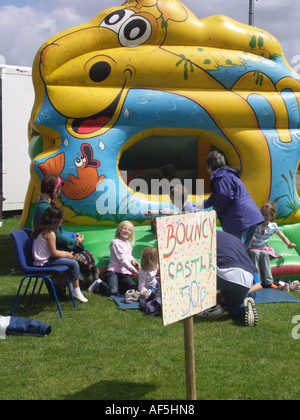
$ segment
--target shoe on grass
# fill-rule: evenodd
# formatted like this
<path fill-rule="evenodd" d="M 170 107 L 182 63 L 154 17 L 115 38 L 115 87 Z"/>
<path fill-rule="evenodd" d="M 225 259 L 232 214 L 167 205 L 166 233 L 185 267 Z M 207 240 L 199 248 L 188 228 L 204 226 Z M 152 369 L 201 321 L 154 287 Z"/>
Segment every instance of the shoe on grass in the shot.
<path fill-rule="evenodd" d="M 97 289 L 98 289 L 101 282 L 101 280 L 99 279 L 95 281 L 89 286 L 88 291 L 90 293 L 96 293 Z"/>
<path fill-rule="evenodd" d="M 197 314 L 196 315 L 196 316 L 204 318 L 213 318 L 215 319 L 220 318 L 223 316 L 223 312 L 222 308 L 220 304 L 217 305 L 209 309 L 204 311 Z"/>
<path fill-rule="evenodd" d="M 254 300 L 253 299 L 248 297 L 244 301 L 245 310 L 244 321 L 245 326 L 256 326 L 258 322 L 258 315 Z"/>

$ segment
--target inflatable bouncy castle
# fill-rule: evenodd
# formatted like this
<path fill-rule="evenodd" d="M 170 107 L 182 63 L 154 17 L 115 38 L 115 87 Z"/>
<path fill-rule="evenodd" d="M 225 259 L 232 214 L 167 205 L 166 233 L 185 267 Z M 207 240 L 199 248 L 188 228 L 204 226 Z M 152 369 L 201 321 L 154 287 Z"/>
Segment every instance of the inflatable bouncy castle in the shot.
<path fill-rule="evenodd" d="M 297 243 L 297 250 L 284 251 L 283 261 L 274 263 L 274 273 L 286 270 L 283 275 L 300 273 L 300 203 L 296 185 L 296 175 L 300 158 L 300 78 L 286 62 L 279 42 L 266 31 L 234 21 L 226 16 L 215 16 L 199 19 L 178 0 L 127 0 L 123 5 L 103 11 L 87 23 L 61 32 L 44 43 L 38 51 L 33 64 L 33 79 L 35 94 L 29 129 L 29 151 L 31 159 L 31 177 L 22 218 L 22 226 L 31 227 L 33 209 L 38 198 L 41 180 L 46 173 L 55 173 L 65 180 L 59 204 L 64 209 L 67 229 L 83 232 L 86 237 L 86 246 L 98 256 L 100 265 L 108 255 L 107 242 L 111 240 L 117 224 L 124 219 L 131 220 L 138 228 L 136 253 L 140 252 L 138 245 L 149 244 L 149 217 L 145 215 L 149 209 L 171 207 L 169 196 L 159 191 L 153 192 L 141 187 L 148 186 L 147 180 L 167 178 L 181 180 L 191 179 L 190 201 L 199 201 L 196 180 L 204 179 L 204 195 L 209 194 L 209 177 L 204 160 L 209 151 L 215 149 L 222 151 L 226 158 L 228 165 L 240 169 L 242 180 L 259 207 L 266 201 L 275 201 L 278 209 L 278 221 L 291 240 Z"/>

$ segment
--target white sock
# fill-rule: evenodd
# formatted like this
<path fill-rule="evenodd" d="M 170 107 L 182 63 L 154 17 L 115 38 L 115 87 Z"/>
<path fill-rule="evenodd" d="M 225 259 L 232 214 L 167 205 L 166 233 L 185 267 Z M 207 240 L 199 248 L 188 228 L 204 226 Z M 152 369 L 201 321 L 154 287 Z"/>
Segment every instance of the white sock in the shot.
<path fill-rule="evenodd" d="M 81 301 L 86 303 L 87 301 L 88 303 L 88 299 L 85 298 L 82 293 L 79 287 L 75 288 L 73 288 L 73 292 L 72 293 L 74 298 L 76 298 Z"/>

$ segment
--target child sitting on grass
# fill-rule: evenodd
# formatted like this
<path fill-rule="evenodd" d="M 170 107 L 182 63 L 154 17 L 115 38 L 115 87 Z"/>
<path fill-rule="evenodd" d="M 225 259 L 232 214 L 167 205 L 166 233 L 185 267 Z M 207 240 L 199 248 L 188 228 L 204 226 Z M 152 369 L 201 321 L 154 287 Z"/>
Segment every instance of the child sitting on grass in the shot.
<path fill-rule="evenodd" d="M 142 253 L 141 260 L 141 267 L 138 274 L 138 291 L 144 294 L 149 296 L 152 292 L 156 291 L 157 287 L 158 281 L 156 277 L 158 272 L 158 253 L 157 248 L 151 247 L 145 247 Z"/>
<path fill-rule="evenodd" d="M 128 221 L 122 221 L 116 230 L 115 239 L 110 242 L 110 261 L 106 272 L 107 282 L 98 279 L 89 287 L 88 292 L 97 293 L 110 296 L 110 295 L 125 294 L 127 290 L 133 289 L 136 290 L 137 288 L 136 284 L 130 276 L 138 277 L 138 271 L 140 268 L 140 264 L 136 261 L 132 255 L 132 246 L 134 243 L 134 227 L 132 223 Z"/>

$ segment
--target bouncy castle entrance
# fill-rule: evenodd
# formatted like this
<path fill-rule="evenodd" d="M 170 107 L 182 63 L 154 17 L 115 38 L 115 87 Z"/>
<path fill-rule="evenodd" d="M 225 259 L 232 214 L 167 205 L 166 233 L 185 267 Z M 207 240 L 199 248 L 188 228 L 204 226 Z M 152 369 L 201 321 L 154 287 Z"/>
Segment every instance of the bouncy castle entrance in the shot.
<path fill-rule="evenodd" d="M 204 179 L 204 194 L 210 194 L 210 176 L 207 171 L 206 162 L 206 157 L 209 152 L 213 150 L 218 150 L 224 154 L 228 164 L 239 168 L 239 158 L 233 148 L 229 144 L 225 144 L 228 150 L 221 150 L 203 136 L 198 137 L 194 136 L 160 136 L 158 135 L 145 138 L 135 143 L 124 151 L 120 157 L 119 166 L 120 175 L 125 183 L 130 184 L 131 179 L 140 178 L 145 179 L 150 188 L 151 179 L 159 179 L 166 178 L 170 180 L 175 178 L 184 183 L 184 180 L 191 180 L 192 190 L 188 192 L 194 196 L 196 193 L 196 179 Z"/>
<path fill-rule="evenodd" d="M 119 163 L 119 169 L 121 176 L 125 179 L 124 175 L 127 171 L 127 185 L 133 178 L 140 178 L 145 179 L 147 183 L 153 179 L 166 178 L 170 180 L 175 178 L 179 179 L 182 183 L 186 180 L 192 180 L 193 190 L 189 193 L 196 194 L 196 179 L 204 179 L 205 183 L 205 193 L 209 193 L 209 175 L 206 168 L 205 158 L 212 148 L 211 144 L 204 140 L 194 137 L 152 136 L 143 139 L 134 144 L 122 153 Z"/>

